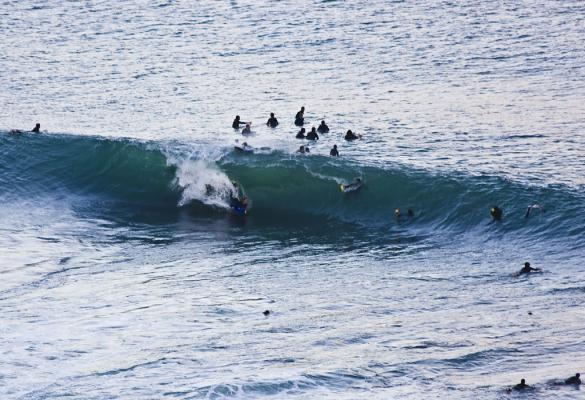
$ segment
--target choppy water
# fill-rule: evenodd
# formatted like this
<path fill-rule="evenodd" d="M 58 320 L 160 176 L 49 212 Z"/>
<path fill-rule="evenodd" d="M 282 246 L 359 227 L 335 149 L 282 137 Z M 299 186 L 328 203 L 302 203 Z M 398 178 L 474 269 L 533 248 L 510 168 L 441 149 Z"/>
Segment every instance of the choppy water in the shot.
<path fill-rule="evenodd" d="M 582 371 L 585 365 L 584 325 L 585 171 L 585 5 L 581 2 L 390 2 L 376 1 L 326 1 L 136 2 L 5 2 L 0 5 L 0 184 L 0 397 L 12 399 L 209 398 L 455 398 L 581 398 L 581 390 L 554 383 Z M 298 156 L 293 116 L 304 104 L 309 128 L 325 117 L 332 131 L 313 144 L 311 156 Z M 241 139 L 229 126 L 236 113 L 253 122 L 254 135 L 243 140 L 263 149 L 255 154 L 234 153 L 232 144 Z M 241 183 L 252 202 L 246 218 L 230 215 L 226 201 L 233 179 Z M 359 175 L 366 183 L 359 192 L 345 195 L 337 187 Z M 523 377 L 536 391 L 519 395 L 504 392 Z M 490 225 L 488 210 L 493 203 L 504 207 L 504 221 Z M 30 129 L 38 121 L 47 134 L 10 135 L 11 128 Z M 514 275 L 526 260 L 545 272 L 521 277 Z M 349 128 L 364 134 L 364 139 L 346 144 L 341 134 Z M 415 218 L 395 220 L 392 210 L 414 208 Z M 282 125 L 272 131 L 263 125 L 270 112 L 275 112 Z M 537 202 L 546 208 L 524 219 L 527 205 Z M 326 156 L 334 143 L 339 144 L 341 159 Z"/>

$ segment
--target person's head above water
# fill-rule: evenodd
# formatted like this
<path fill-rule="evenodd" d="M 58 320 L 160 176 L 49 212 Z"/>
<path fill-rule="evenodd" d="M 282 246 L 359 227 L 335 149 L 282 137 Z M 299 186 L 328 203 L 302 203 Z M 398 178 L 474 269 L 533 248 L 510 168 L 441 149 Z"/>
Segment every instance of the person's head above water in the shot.
<path fill-rule="evenodd" d="M 306 132 L 305 128 L 301 128 L 300 133 L 305 133 Z"/>
<path fill-rule="evenodd" d="M 495 205 L 493 205 L 490 209 L 490 214 L 494 220 L 500 220 L 502 216 L 503 212 L 501 208 Z"/>
<path fill-rule="evenodd" d="M 300 111 L 303 112 L 305 111 L 305 107 L 303 106 L 302 106 Z"/>
<path fill-rule="evenodd" d="M 325 121 L 323 119 L 321 122 L 321 125 L 325 125 Z"/>
<path fill-rule="evenodd" d="M 315 133 L 316 132 L 316 128 L 314 127 L 312 127 L 311 132 Z"/>
<path fill-rule="evenodd" d="M 354 133 L 350 130 L 349 130 L 345 133 L 348 134 L 352 134 Z"/>
<path fill-rule="evenodd" d="M 337 149 L 337 145 L 335 143 L 333 147 L 335 149 Z"/>
<path fill-rule="evenodd" d="M 240 120 L 240 116 L 238 115 L 236 115 L 235 120 Z"/>
<path fill-rule="evenodd" d="M 270 113 L 270 117 L 273 118 L 274 118 L 274 113 Z"/>
<path fill-rule="evenodd" d="M 525 262 L 524 267 L 526 268 L 530 268 L 530 263 L 529 262 Z"/>

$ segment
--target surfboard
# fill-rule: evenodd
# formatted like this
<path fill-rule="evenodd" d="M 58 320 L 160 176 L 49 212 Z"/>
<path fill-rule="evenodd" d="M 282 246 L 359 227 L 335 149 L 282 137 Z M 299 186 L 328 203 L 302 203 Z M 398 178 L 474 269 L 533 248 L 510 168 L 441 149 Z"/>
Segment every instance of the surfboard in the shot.
<path fill-rule="evenodd" d="M 345 193 L 348 193 L 353 192 L 358 190 L 362 187 L 363 183 L 359 182 L 361 183 L 353 183 L 346 185 L 341 184 L 340 187 L 341 191 Z"/>
<path fill-rule="evenodd" d="M 234 148 L 235 150 L 240 152 L 251 153 L 253 152 L 253 148 L 249 147 L 234 146 Z"/>

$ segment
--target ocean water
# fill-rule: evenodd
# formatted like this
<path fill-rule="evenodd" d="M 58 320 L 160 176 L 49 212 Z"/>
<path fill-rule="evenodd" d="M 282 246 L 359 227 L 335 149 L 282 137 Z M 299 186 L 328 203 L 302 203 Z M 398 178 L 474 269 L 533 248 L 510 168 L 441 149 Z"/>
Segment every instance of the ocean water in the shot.
<path fill-rule="evenodd" d="M 256 399 L 500 399 L 504 398 L 583 399 L 580 388 L 557 383 L 585 369 L 585 281 L 585 4 L 580 1 L 499 2 L 309 1 L 215 1 L 67 2 L 23 0 L 0 3 L 0 347 L 0 399 Z M 295 153 L 304 142 L 295 138 L 294 114 L 304 105 L 307 129 L 325 119 L 332 130 L 310 145 L 310 156 Z M 246 217 L 231 213 L 227 200 L 235 181 L 240 183 L 251 203 Z M 230 127 L 235 114 L 252 123 L 253 135 L 244 138 Z M 343 194 L 338 186 L 359 177 L 366 183 L 358 192 Z M 491 224 L 488 211 L 493 204 L 504 208 L 503 221 Z M 534 389 L 524 393 L 506 392 L 523 377 Z M 348 128 L 363 134 L 363 139 L 345 143 L 342 135 Z M 39 121 L 43 134 L 10 134 L 11 129 L 29 130 Z M 517 276 L 526 260 L 543 272 Z M 255 153 L 237 153 L 232 146 L 247 140 Z M 264 126 L 271 111 L 281 123 L 275 130 Z M 414 211 L 414 218 L 394 217 L 395 209 Z M 544 207 L 525 218 L 527 206 L 537 203 Z M 332 144 L 338 144 L 341 158 L 328 157 Z"/>

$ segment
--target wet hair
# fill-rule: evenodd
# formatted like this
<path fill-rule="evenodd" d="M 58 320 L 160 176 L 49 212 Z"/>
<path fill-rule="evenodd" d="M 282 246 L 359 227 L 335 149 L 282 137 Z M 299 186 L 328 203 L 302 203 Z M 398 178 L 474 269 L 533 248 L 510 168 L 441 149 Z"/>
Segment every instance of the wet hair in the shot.
<path fill-rule="evenodd" d="M 525 262 L 524 266 L 526 267 L 530 267 L 530 263 L 529 262 Z"/>
<path fill-rule="evenodd" d="M 523 377 L 521 380 L 521 384 L 525 385 L 523 384 L 525 384 L 525 380 Z"/>
<path fill-rule="evenodd" d="M 274 117 L 274 113 L 270 113 L 270 116 L 273 117 Z"/>
<path fill-rule="evenodd" d="M 307 132 L 306 131 L 305 128 L 301 128 L 300 132 L 303 133 Z"/>
<path fill-rule="evenodd" d="M 237 116 L 234 118 L 239 120 L 240 118 L 240 116 L 239 115 L 235 115 Z"/>

